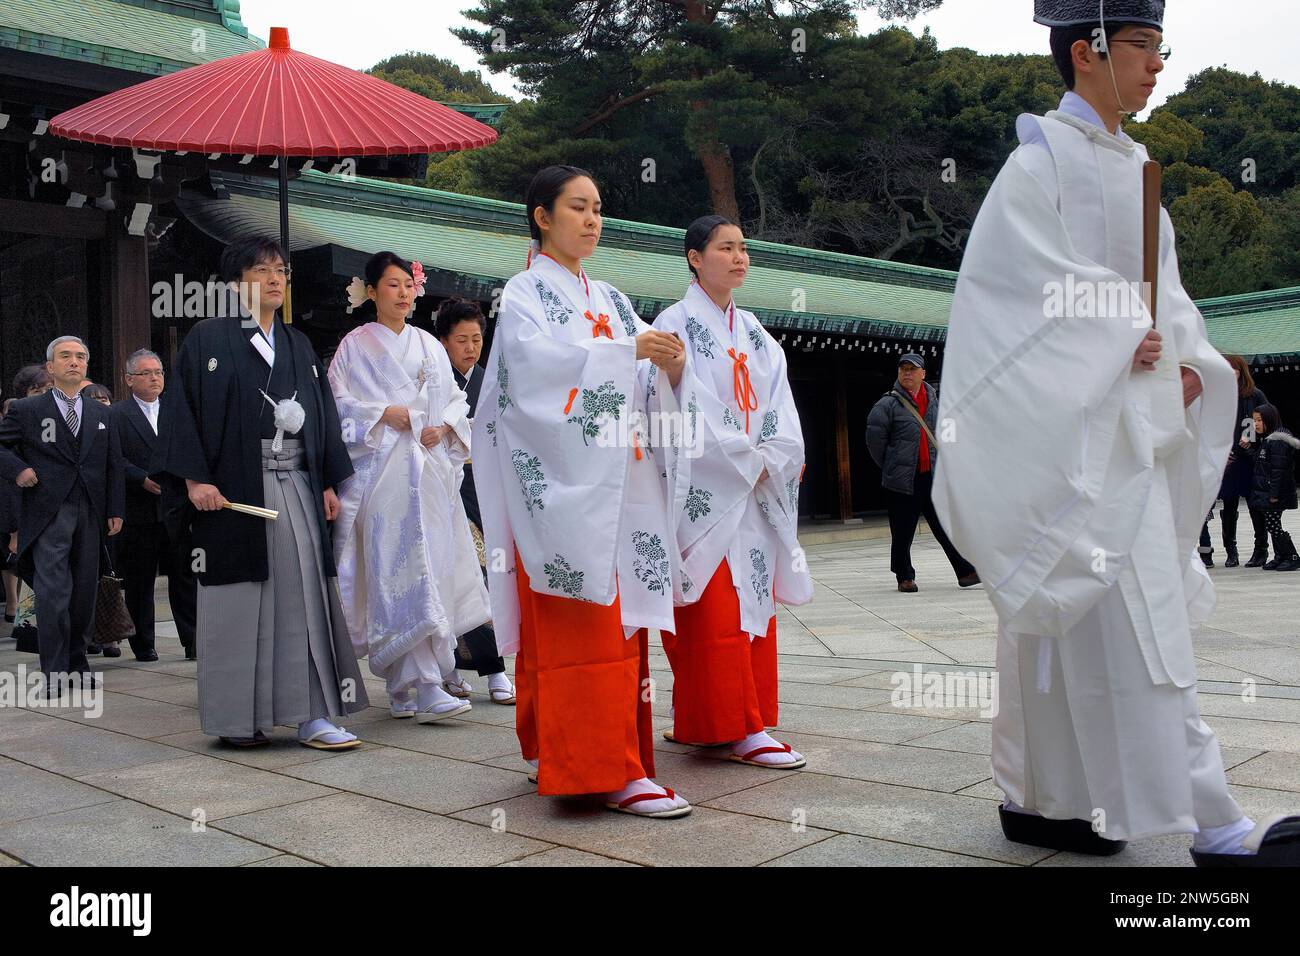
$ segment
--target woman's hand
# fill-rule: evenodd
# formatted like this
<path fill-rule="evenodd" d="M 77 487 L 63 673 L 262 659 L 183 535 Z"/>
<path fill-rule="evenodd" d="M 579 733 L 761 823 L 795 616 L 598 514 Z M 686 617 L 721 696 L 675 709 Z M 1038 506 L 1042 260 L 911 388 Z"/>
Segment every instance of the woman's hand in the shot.
<path fill-rule="evenodd" d="M 341 505 L 336 493 L 333 488 L 326 488 L 323 492 L 323 504 L 325 515 L 327 521 L 332 521 L 336 520 L 341 510 Z"/>
<path fill-rule="evenodd" d="M 667 369 L 667 364 L 676 359 L 679 355 L 684 357 L 684 348 L 679 339 L 669 334 L 651 329 L 636 335 L 637 359 L 648 359 L 658 367 Z"/>
<path fill-rule="evenodd" d="M 425 427 L 421 432 L 420 441 L 425 448 L 431 449 L 443 441 L 447 434 L 451 430 L 449 425 L 442 425 Z"/>
<path fill-rule="evenodd" d="M 389 427 L 399 431 L 409 431 L 411 427 L 409 412 L 408 408 L 401 406 L 387 406 L 381 418 L 381 422 Z"/>

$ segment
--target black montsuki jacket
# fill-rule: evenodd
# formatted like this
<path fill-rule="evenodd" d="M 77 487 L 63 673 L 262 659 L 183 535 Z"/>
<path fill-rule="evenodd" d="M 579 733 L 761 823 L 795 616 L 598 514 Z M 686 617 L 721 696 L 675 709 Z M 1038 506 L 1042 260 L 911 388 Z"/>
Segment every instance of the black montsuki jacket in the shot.
<path fill-rule="evenodd" d="M 335 488 L 354 471 L 344 443 L 336 405 L 324 371 L 305 335 L 277 318 L 274 326 L 275 366 L 273 371 L 250 342 L 251 333 L 237 317 L 201 320 L 187 335 L 176 363 L 177 382 L 163 393 L 164 403 L 169 399 L 172 425 L 164 458 L 167 471 L 183 479 L 215 485 L 228 501 L 263 506 L 261 440 L 274 411 L 259 392 L 276 379 L 272 389 L 279 398 L 295 393 L 306 414 L 305 424 L 294 438 L 302 442 L 322 544 L 322 560 L 328 577 L 336 575 L 323 501 L 324 488 Z M 265 523 L 261 518 L 225 510 L 194 513 L 192 548 L 202 550 L 206 569 L 196 575 L 204 586 L 268 580 L 268 560 Z"/>

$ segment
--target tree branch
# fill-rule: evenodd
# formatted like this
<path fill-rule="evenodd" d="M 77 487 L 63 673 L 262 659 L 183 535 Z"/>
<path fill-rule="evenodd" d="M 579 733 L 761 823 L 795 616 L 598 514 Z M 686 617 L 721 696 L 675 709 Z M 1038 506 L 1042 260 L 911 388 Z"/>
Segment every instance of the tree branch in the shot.
<path fill-rule="evenodd" d="M 614 102 L 577 126 L 572 132 L 575 137 L 581 136 L 596 126 L 604 122 L 621 109 L 667 91 L 667 84 L 662 84 L 653 85 L 636 93 Z"/>

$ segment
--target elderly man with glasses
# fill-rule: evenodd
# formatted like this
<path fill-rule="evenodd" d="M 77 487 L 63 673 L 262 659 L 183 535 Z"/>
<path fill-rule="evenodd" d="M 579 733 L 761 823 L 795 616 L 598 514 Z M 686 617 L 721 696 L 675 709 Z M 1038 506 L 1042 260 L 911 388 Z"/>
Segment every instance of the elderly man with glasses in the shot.
<path fill-rule="evenodd" d="M 169 601 L 175 625 L 187 659 L 196 657 L 195 630 L 196 585 L 184 539 L 191 517 L 186 512 L 190 508 L 183 481 L 163 471 L 164 457 L 172 423 L 172 411 L 161 399 L 165 386 L 165 375 L 160 357 L 148 349 L 139 349 L 127 359 L 124 378 L 132 396 L 113 405 L 113 417 L 125 462 L 126 490 L 126 515 L 118 552 L 117 569 L 124 579 L 124 599 L 137 631 L 130 644 L 138 661 L 150 662 L 159 660 L 155 644 L 155 579 L 160 572 L 167 576 Z"/>

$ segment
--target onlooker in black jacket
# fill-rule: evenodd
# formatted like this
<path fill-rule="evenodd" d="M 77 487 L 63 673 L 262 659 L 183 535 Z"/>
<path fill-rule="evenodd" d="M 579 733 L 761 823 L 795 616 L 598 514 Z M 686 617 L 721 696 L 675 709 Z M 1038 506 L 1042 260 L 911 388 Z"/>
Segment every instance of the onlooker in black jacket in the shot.
<path fill-rule="evenodd" d="M 1262 566 L 1265 570 L 1294 571 L 1300 569 L 1300 558 L 1289 534 L 1281 529 L 1281 511 L 1297 509 L 1297 493 L 1294 469 L 1296 450 L 1300 448 L 1300 442 L 1282 425 L 1279 412 L 1273 405 L 1265 404 L 1255 410 L 1253 417 L 1257 434 L 1250 505 L 1263 511 L 1266 526 L 1273 539 L 1275 558 Z"/>
<path fill-rule="evenodd" d="M 1238 409 L 1233 432 L 1233 442 L 1222 481 L 1219 496 L 1223 503 L 1221 515 L 1223 544 L 1226 554 L 1225 567 L 1231 568 L 1239 565 L 1236 536 L 1239 500 L 1245 497 L 1254 532 L 1253 552 L 1245 567 L 1259 567 L 1268 560 L 1268 534 L 1264 525 L 1264 512 L 1250 505 L 1249 498 L 1253 472 L 1254 429 L 1252 417 L 1254 410 L 1268 401 L 1263 391 L 1256 387 L 1248 365 L 1241 356 L 1229 354 L 1226 358 L 1233 368 L 1238 381 Z M 1206 566 L 1213 567 L 1213 551 L 1208 523 L 1214 512 L 1213 506 L 1201 533 L 1199 551 Z"/>
<path fill-rule="evenodd" d="M 56 386 L 49 394 L 17 400 L 0 424 L 0 477 L 24 488 L 19 525 L 19 572 L 32 583 L 39 608 L 39 659 L 51 694 L 67 675 L 90 673 L 85 646 L 92 629 L 104 534 L 115 535 L 120 531 L 125 507 L 122 462 L 116 431 L 109 425 L 109 411 L 79 393 L 89 356 L 86 344 L 76 337 L 61 336 L 47 347 L 47 364 Z"/>
<path fill-rule="evenodd" d="M 920 515 L 924 514 L 931 531 L 945 552 L 961 587 L 968 587 L 980 583 L 976 569 L 958 553 L 941 526 L 931 500 L 934 467 L 937 455 L 933 434 L 937 421 L 938 400 L 936 391 L 925 382 L 924 360 L 917 354 L 906 354 L 900 360 L 897 383 L 876 404 L 869 413 L 866 437 L 868 450 L 881 472 L 891 531 L 891 569 L 897 578 L 899 591 L 916 593 L 915 570 L 911 562 L 911 546 Z"/>

